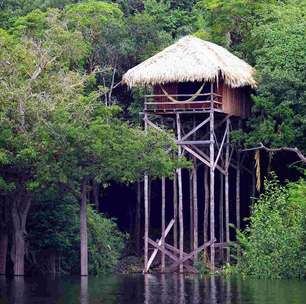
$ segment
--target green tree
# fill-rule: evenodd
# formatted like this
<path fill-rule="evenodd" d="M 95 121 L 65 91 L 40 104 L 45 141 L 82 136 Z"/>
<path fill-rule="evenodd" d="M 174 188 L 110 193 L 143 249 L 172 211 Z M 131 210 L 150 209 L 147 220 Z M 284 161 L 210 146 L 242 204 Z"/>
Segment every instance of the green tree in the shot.
<path fill-rule="evenodd" d="M 255 105 L 253 109 L 254 114 L 249 124 L 251 128 L 251 132 L 247 135 L 246 144 L 251 145 L 257 142 L 262 142 L 269 146 L 277 147 L 286 146 L 297 147 L 305 152 L 306 148 L 304 137 L 306 130 L 306 109 L 305 102 L 306 75 L 305 28 L 306 24 L 305 17 L 305 7 L 296 1 L 289 1 L 288 4 L 280 6 L 275 5 L 268 8 L 262 15 L 260 24 L 253 29 L 251 37 L 253 42 L 256 65 L 258 84 L 257 94 L 254 98 Z"/>
<path fill-rule="evenodd" d="M 299 182 L 291 183 L 285 187 L 281 186 L 274 176 L 270 181 L 265 180 L 265 191 L 256 202 L 252 208 L 249 224 L 246 230 L 238 235 L 238 239 L 242 247 L 243 251 L 238 265 L 239 271 L 243 274 L 266 278 L 284 278 L 303 277 L 306 272 L 306 236 L 305 232 L 306 218 L 306 205 L 304 200 L 306 188 L 305 180 L 301 179 Z"/>

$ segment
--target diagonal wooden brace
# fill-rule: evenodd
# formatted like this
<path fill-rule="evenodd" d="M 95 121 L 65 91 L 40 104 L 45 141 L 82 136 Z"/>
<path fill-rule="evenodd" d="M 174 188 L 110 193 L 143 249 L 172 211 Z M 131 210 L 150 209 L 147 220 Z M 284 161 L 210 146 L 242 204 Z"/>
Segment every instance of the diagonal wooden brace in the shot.
<path fill-rule="evenodd" d="M 144 273 L 148 272 L 149 269 L 158 252 L 158 249 L 155 249 L 152 254 L 148 261 L 147 266 L 144 270 Z M 167 235 L 170 231 L 175 221 L 173 218 L 169 223 L 165 230 L 165 238 Z M 158 243 L 159 246 L 162 245 L 162 240 L 159 240 Z"/>
<path fill-rule="evenodd" d="M 205 243 L 199 247 L 188 254 L 184 255 L 182 259 L 178 260 L 171 265 L 168 269 L 165 269 L 169 272 L 174 271 L 178 265 L 182 264 L 189 259 L 193 258 L 194 254 L 197 253 L 198 253 L 207 247 L 213 245 L 216 240 L 215 238 L 212 242 L 212 240 L 208 242 Z"/>
<path fill-rule="evenodd" d="M 169 250 L 165 249 L 163 249 L 163 247 L 156 242 L 155 242 L 149 238 L 148 240 L 149 244 L 150 244 L 160 251 L 165 253 L 168 257 L 175 261 L 178 261 L 178 257 L 172 254 Z M 190 272 L 193 273 L 197 273 L 197 271 L 194 267 L 184 264 L 186 265 L 182 265 Z"/>

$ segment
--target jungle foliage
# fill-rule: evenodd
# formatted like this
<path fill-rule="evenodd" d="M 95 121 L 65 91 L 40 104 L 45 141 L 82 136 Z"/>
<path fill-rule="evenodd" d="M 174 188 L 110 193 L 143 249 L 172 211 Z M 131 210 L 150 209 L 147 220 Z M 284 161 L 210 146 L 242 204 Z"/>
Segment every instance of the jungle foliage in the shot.
<path fill-rule="evenodd" d="M 245 132 L 238 135 L 241 143 L 247 147 L 262 142 L 269 147 L 298 147 L 302 152 L 306 152 L 305 136 L 306 131 L 305 68 L 305 6 L 302 1 L 294 0 L 202 0 L 196 1 L 176 0 L 129 0 L 99 1 L 57 0 L 41 1 L 9 0 L 0 2 L 0 193 L 1 239 L 9 239 L 12 260 L 17 272 L 24 266 L 21 262 L 26 254 L 28 269 L 35 271 L 39 268 L 46 270 L 50 265 L 38 267 L 38 261 L 47 252 L 50 258 L 62 256 L 62 271 L 71 271 L 79 257 L 76 250 L 77 236 L 71 234 L 79 225 L 76 215 L 82 195 L 89 197 L 95 182 L 100 184 L 102 190 L 112 181 L 131 183 L 148 171 L 153 176 L 170 175 L 177 166 L 186 166 L 186 162 L 166 153 L 164 148 L 170 145 L 167 135 L 161 135 L 153 131 L 146 134 L 140 129 L 138 113 L 141 109 L 141 88 L 130 92 L 124 86 L 114 87 L 126 70 L 157 52 L 183 35 L 190 34 L 221 44 L 255 66 L 258 86 L 253 98 L 254 102 L 252 117 L 248 120 Z M 123 236 L 117 231 L 114 224 L 89 208 L 88 219 L 90 234 L 90 268 L 93 273 L 113 267 L 122 247 Z M 275 190 L 278 196 L 279 204 L 292 198 L 294 186 L 283 189 L 273 184 L 273 189 L 260 199 L 264 208 Z M 114 239 L 107 239 L 103 232 L 113 230 Z M 39 235 L 48 231 L 48 236 L 40 240 Z M 287 225 L 280 223 L 275 229 L 283 229 Z M 111 244 L 112 251 L 107 254 L 107 244 Z M 295 273 L 294 263 L 289 273 Z M 106 253 L 101 261 L 101 252 Z M 70 249 L 73 254 L 66 256 Z"/>
<path fill-rule="evenodd" d="M 239 272 L 245 275 L 251 275 L 262 278 L 303 278 L 306 274 L 306 204 L 305 200 L 306 188 L 306 183 L 304 179 L 294 183 L 289 183 L 285 186 L 281 186 L 276 177 L 272 175 L 271 179 L 265 181 L 265 191 L 253 205 L 247 229 L 239 233 L 238 238 L 243 250 L 242 256 L 238 260 L 238 268 Z"/>

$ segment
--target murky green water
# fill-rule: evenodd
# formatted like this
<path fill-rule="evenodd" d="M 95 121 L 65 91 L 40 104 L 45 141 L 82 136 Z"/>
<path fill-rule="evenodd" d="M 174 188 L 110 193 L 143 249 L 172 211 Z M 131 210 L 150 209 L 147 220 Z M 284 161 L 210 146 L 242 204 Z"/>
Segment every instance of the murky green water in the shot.
<path fill-rule="evenodd" d="M 147 304 L 186 303 L 206 303 L 215 304 L 219 303 L 248 304 L 306 304 L 306 281 L 282 280 L 244 280 L 236 278 L 212 277 L 201 279 L 197 276 L 187 276 L 172 274 L 170 275 L 111 275 L 99 277 L 80 278 L 76 277 L 56 278 L 9 278 L 0 277 L 0 304 L 12 303 L 21 304 L 70 304 L 74 303 L 89 304 L 112 304 L 129 303 L 134 304 L 143 303 Z"/>

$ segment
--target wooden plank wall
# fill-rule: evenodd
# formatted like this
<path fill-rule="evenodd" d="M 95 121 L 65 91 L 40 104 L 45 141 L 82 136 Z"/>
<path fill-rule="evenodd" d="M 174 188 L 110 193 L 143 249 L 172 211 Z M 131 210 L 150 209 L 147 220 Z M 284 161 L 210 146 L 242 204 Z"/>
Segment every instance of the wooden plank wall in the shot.
<path fill-rule="evenodd" d="M 177 83 L 167 83 L 163 85 L 164 89 L 166 90 L 169 95 L 176 95 L 178 90 Z M 157 85 L 155 86 L 154 87 L 154 95 L 164 95 L 164 94 L 160 86 L 161 85 Z M 166 97 L 154 97 L 154 101 L 157 102 L 169 102 L 168 98 Z M 175 97 L 174 97 L 174 98 L 178 99 Z"/>
<path fill-rule="evenodd" d="M 221 95 L 222 95 L 222 109 L 224 113 L 229 114 L 230 114 L 244 118 L 248 117 L 250 114 L 251 104 L 250 93 L 248 88 L 231 88 L 226 85 L 222 82 L 223 83 L 219 83 L 219 85 L 217 89 L 217 93 Z"/>

